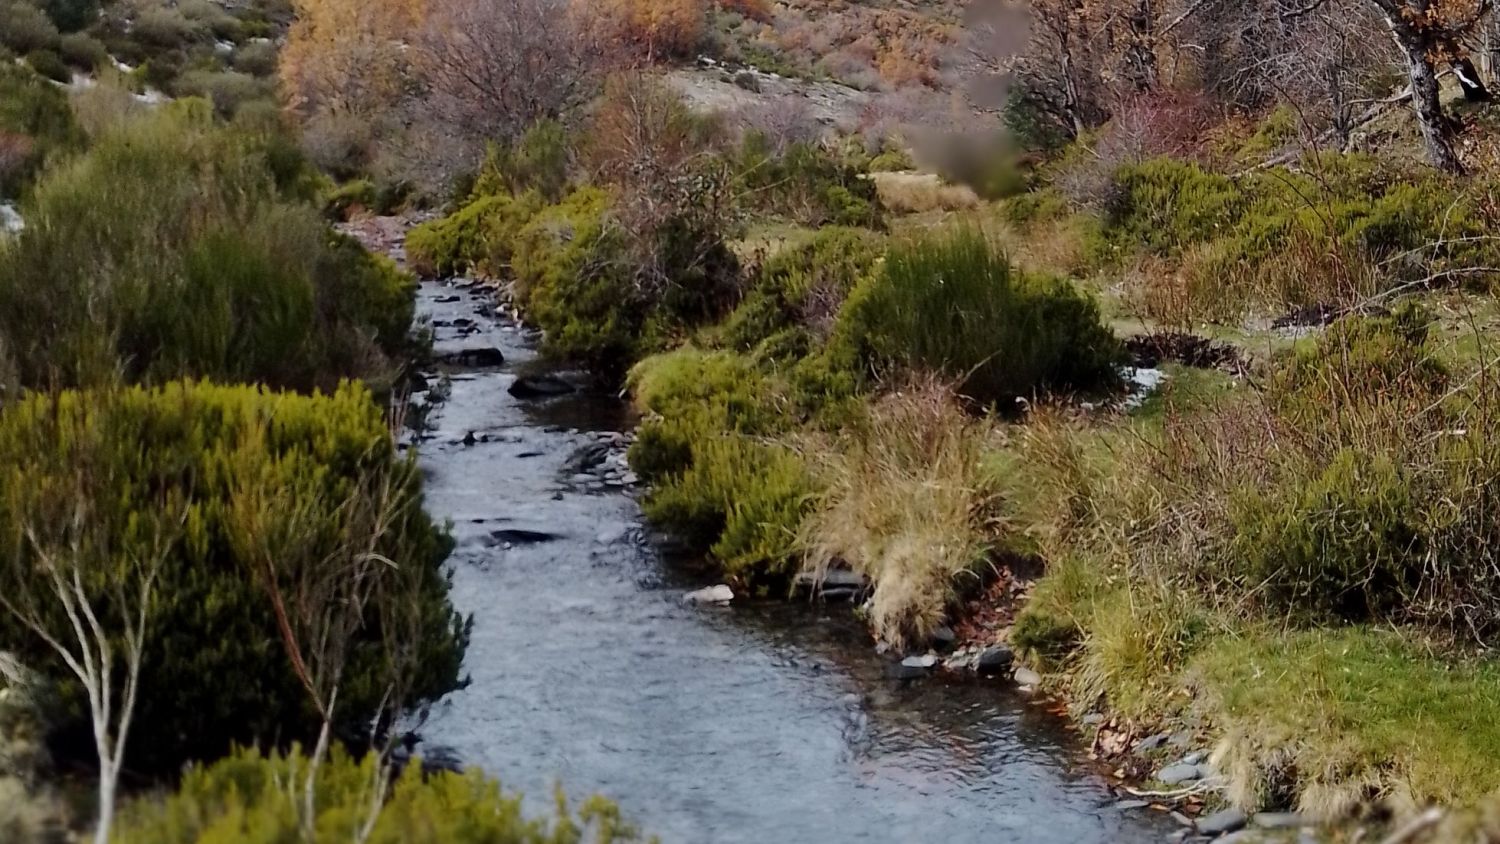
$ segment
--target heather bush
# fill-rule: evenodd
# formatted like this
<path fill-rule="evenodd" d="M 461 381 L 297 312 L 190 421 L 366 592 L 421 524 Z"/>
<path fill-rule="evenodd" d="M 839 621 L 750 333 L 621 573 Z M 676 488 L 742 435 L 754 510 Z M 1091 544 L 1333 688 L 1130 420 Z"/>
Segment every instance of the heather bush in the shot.
<path fill-rule="evenodd" d="M 383 795 L 370 795 L 370 784 L 377 779 L 373 756 L 358 761 L 339 751 L 317 765 L 313 802 L 318 810 L 313 824 L 323 838 L 340 841 L 361 839 L 374 844 L 605 844 L 640 840 L 635 831 L 622 821 L 617 805 L 596 796 L 571 809 L 559 793 L 552 817 L 526 817 L 520 796 L 503 792 L 500 784 L 478 772 L 424 774 L 419 764 L 409 765 Z M 312 771 L 310 762 L 301 752 L 265 756 L 253 751 L 241 750 L 213 764 L 189 769 L 176 792 L 161 798 L 143 798 L 128 809 L 116 840 L 121 844 L 207 844 L 219 841 L 300 841 L 300 796 L 288 784 L 305 781 Z M 366 837 L 360 834 L 373 800 L 378 800 L 377 813 Z"/>
<path fill-rule="evenodd" d="M 72 72 L 66 62 L 53 49 L 37 49 L 26 54 L 25 59 L 28 66 L 37 73 L 55 82 L 67 83 L 71 80 Z"/>
<path fill-rule="evenodd" d="M 445 277 L 463 274 L 473 270 L 496 276 L 507 270 L 521 230 L 544 206 L 538 194 L 530 193 L 514 196 L 503 193 L 481 195 L 450 216 L 425 223 L 413 229 L 408 235 L 407 249 L 414 268 L 424 276 Z"/>
<path fill-rule="evenodd" d="M 22 67 L 0 63 L 0 196 L 17 196 L 50 157 L 82 147 L 84 138 L 69 107 L 67 96 L 40 76 Z"/>
<path fill-rule="evenodd" d="M 706 551 L 731 575 L 748 582 L 782 579 L 794 572 L 798 526 L 810 509 L 816 481 L 805 461 L 791 446 L 765 439 L 766 435 L 790 431 L 797 422 L 784 386 L 762 374 L 749 359 L 730 353 L 683 349 L 641 361 L 632 371 L 629 383 L 637 405 L 648 415 L 629 454 L 632 467 L 653 485 L 644 505 L 647 517 L 674 532 L 695 547 Z"/>
<path fill-rule="evenodd" d="M 45 13 L 35 5 L 24 0 L 6 0 L 0 3 L 0 44 L 17 54 L 25 54 L 37 50 L 49 49 L 55 46 L 59 36 L 58 29 Z"/>
<path fill-rule="evenodd" d="M 418 467 L 397 453 L 388 427 L 367 389 L 347 384 L 331 395 L 306 396 L 199 382 L 171 382 L 159 387 L 106 388 L 33 395 L 0 411 L 0 555 L 20 562 L 1 577 L 26 576 L 28 555 L 82 541 L 102 566 L 114 558 L 156 553 L 158 535 L 146 529 L 139 508 L 160 507 L 181 511 L 181 532 L 166 544 L 146 632 L 140 691 L 127 756 L 130 771 L 171 774 L 185 761 L 217 758 L 236 743 L 280 744 L 315 736 L 319 722 L 278 627 L 271 596 L 280 593 L 288 602 L 346 557 L 350 543 L 371 542 L 373 551 L 392 561 L 399 602 L 371 601 L 352 638 L 333 726 L 337 735 L 357 740 L 390 703 L 401 708 L 434 699 L 456 686 L 466 629 L 449 605 L 443 563 L 451 544 L 422 511 Z M 8 613 L 0 613 L 0 633 L 19 658 L 53 685 L 62 703 L 55 710 L 57 747 L 93 746 L 79 687 L 56 653 Z M 397 685 L 398 699 L 384 702 L 391 662 L 385 631 L 397 631 L 414 651 L 408 685 Z M 85 565 L 82 587 L 107 631 L 120 631 L 106 578 Z M 358 514 L 381 501 L 389 516 L 380 532 L 355 536 L 365 523 Z M 259 563 L 262 542 L 296 547 L 269 570 Z M 24 596 L 34 584 L 6 581 L 6 595 Z M 204 678 L 241 678 L 236 682 L 204 682 Z M 47 613 L 62 614 L 62 607 L 48 602 Z"/>
<path fill-rule="evenodd" d="M 27 229 L 0 247 L 0 333 L 7 337 L 24 385 L 90 385 L 116 377 L 155 382 L 190 376 L 258 381 L 291 388 L 331 387 L 345 376 L 382 376 L 390 370 L 390 357 L 405 353 L 404 323 L 410 319 L 411 281 L 329 231 L 313 206 L 293 197 L 302 191 L 305 168 L 293 147 L 273 131 L 214 128 L 205 103 L 179 102 L 162 114 L 127 125 L 97 141 L 88 154 L 48 174 L 25 207 Z"/>
<path fill-rule="evenodd" d="M 110 57 L 104 44 L 96 38 L 84 33 L 72 33 L 60 37 L 57 50 L 60 56 L 68 65 L 85 73 L 90 73 L 106 67 L 110 64 Z"/>
<path fill-rule="evenodd" d="M 866 171 L 844 160 L 836 151 L 817 143 L 797 141 L 778 151 L 765 133 L 750 130 L 732 154 L 732 167 L 750 206 L 764 213 L 782 216 L 810 226 L 830 225 L 881 228 L 884 224 L 884 213 L 876 187 Z"/>
<path fill-rule="evenodd" d="M 853 346 L 862 364 L 877 375 L 895 375 L 911 370 L 936 372 L 959 381 L 962 394 L 987 405 L 1050 390 L 1093 390 L 1115 386 L 1121 346 L 1101 320 L 1096 303 L 1064 280 L 1028 275 L 1014 268 L 984 235 L 971 229 L 958 229 L 891 246 L 880 271 L 856 286 L 841 314 L 833 343 Z"/>

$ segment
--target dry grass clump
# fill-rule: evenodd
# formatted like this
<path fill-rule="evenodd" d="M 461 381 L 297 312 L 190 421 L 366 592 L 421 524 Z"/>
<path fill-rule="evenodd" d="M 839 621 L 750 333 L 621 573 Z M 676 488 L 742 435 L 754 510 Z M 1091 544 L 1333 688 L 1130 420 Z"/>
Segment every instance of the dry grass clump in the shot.
<path fill-rule="evenodd" d="M 948 184 L 935 174 L 911 172 L 880 172 L 871 174 L 882 204 L 890 211 L 897 214 L 920 213 L 935 211 L 956 211 L 972 209 L 980 204 L 979 198 L 972 189 L 964 185 Z"/>
<path fill-rule="evenodd" d="M 985 470 L 984 459 L 993 435 L 985 422 L 966 415 L 949 385 L 927 378 L 877 401 L 866 429 L 853 436 L 844 449 L 828 456 L 821 469 L 828 490 L 802 528 L 806 570 L 820 574 L 844 565 L 869 577 L 875 586 L 870 621 L 880 639 L 902 647 L 923 643 L 945 619 L 957 586 L 985 564 L 1000 532 L 999 497 L 995 480 Z"/>

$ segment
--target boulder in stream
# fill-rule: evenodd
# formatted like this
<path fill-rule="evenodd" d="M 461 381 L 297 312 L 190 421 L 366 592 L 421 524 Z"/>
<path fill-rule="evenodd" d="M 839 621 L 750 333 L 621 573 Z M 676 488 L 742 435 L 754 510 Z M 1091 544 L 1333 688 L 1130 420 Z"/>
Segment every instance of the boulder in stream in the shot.
<path fill-rule="evenodd" d="M 524 399 L 554 397 L 574 393 L 575 389 L 571 384 L 559 377 L 551 375 L 519 376 L 508 388 L 508 392 L 513 396 Z"/>
<path fill-rule="evenodd" d="M 439 363 L 451 366 L 466 368 L 496 368 L 504 365 L 505 357 L 499 349 L 492 347 L 478 347 L 444 353 L 438 357 Z"/>

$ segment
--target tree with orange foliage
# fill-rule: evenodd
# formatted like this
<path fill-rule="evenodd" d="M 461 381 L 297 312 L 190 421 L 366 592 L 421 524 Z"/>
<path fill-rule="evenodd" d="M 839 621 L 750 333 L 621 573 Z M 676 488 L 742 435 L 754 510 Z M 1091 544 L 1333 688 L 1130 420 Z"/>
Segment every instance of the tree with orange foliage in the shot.
<path fill-rule="evenodd" d="M 424 0 L 294 0 L 296 16 L 280 58 L 281 83 L 291 105 L 306 113 L 325 111 L 367 115 L 389 106 L 401 97 L 407 76 L 404 38 L 418 28 L 426 15 Z"/>
<path fill-rule="evenodd" d="M 628 47 L 647 62 L 690 56 L 702 42 L 708 27 L 710 13 L 715 7 L 737 13 L 753 20 L 764 22 L 771 20 L 771 10 L 767 0 L 578 0 L 584 15 L 592 19 L 601 30 L 600 34 Z"/>

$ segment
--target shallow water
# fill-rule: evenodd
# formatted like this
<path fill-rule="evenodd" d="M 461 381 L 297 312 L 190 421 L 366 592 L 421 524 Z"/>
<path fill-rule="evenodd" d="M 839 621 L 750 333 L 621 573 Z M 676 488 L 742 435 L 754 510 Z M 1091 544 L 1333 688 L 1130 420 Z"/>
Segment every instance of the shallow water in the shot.
<path fill-rule="evenodd" d="M 642 528 L 637 504 L 627 492 L 574 481 L 561 465 L 577 449 L 627 425 L 620 401 L 582 394 L 540 402 L 516 400 L 505 391 L 518 372 L 545 371 L 527 334 L 495 315 L 486 297 L 427 282 L 419 295 L 420 313 L 437 321 L 473 320 L 478 331 L 465 337 L 452 327 L 436 328 L 437 352 L 496 346 L 508 359 L 503 368 L 454 374 L 449 398 L 433 410 L 421 452 L 429 511 L 454 525 L 454 602 L 475 621 L 465 667 L 473 682 L 436 704 L 421 731 L 425 754 L 446 751 L 525 792 L 532 811 L 545 812 L 554 782 L 576 795 L 599 792 L 619 801 L 629 816 L 665 842 L 1159 842 L 1176 826 L 1156 815 L 1122 813 L 1099 777 L 1081 770 L 1078 742 L 1055 718 L 1000 684 L 895 683 L 847 610 L 772 602 L 703 609 L 683 604 L 683 593 L 703 585 L 664 560 Z M 551 541 L 505 545 L 491 535 L 507 528 L 555 535 Z"/>

